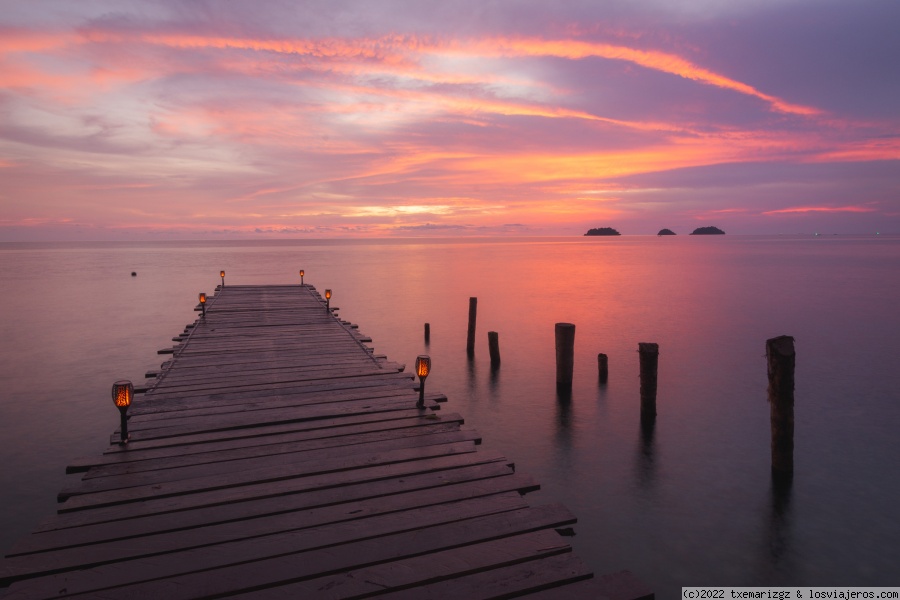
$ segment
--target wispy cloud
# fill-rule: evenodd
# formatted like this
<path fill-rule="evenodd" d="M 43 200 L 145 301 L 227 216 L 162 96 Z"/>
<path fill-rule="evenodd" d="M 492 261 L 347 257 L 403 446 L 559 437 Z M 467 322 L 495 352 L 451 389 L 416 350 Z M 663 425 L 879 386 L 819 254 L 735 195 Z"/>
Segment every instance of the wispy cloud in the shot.
<path fill-rule="evenodd" d="M 674 75 L 761 99 L 780 112 L 804 115 L 816 115 L 822 113 L 818 109 L 791 103 L 760 91 L 749 85 L 699 66 L 678 55 L 654 50 L 637 49 L 625 46 L 574 40 L 510 39 L 502 38 L 474 45 L 477 49 L 506 56 L 549 56 L 574 60 L 595 57 L 628 62 L 646 68 Z M 458 43 L 460 48 L 472 48 L 468 42 Z"/>
<path fill-rule="evenodd" d="M 766 211 L 763 212 L 764 215 L 771 215 L 795 213 L 864 213 L 876 212 L 877 208 L 865 205 L 850 205 L 846 206 L 804 206 L 790 207 Z"/>

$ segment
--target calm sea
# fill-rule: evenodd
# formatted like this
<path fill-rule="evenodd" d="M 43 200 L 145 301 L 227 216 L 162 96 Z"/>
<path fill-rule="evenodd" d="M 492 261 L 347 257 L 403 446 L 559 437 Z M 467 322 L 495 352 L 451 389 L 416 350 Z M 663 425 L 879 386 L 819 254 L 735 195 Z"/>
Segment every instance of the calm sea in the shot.
<path fill-rule="evenodd" d="M 580 518 L 572 544 L 598 574 L 629 568 L 665 598 L 675 598 L 682 586 L 723 585 L 896 586 L 900 551 L 900 237 L 744 237 L 706 236 L 534 239 L 48 244 L 0 244 L 2 339 L 0 347 L 0 551 L 52 513 L 68 459 L 100 452 L 119 419 L 108 392 L 115 379 L 139 380 L 163 361 L 156 353 L 193 318 L 198 291 L 213 292 L 223 268 L 227 283 L 298 283 L 298 269 L 305 269 L 307 283 L 334 290 L 332 305 L 374 339 L 375 351 L 409 365 L 419 353 L 430 353 L 434 365 L 428 388 L 449 395 L 444 410 L 460 412 L 485 437 L 485 446 L 500 450 L 544 486 L 530 497 L 531 503 L 563 502 Z M 795 479 L 788 493 L 776 493 L 771 485 L 765 339 L 786 333 L 797 338 Z M 637 343 L 659 343 L 658 418 L 652 436 L 640 430 Z M 553 334 L 555 322 L 576 323 L 575 381 L 571 401 L 563 402 L 556 395 Z M 478 297 L 478 344 L 473 362 L 465 357 L 468 298 Z M 487 331 L 498 331 L 503 365 L 495 374 L 489 369 Z M 598 384 L 597 353 L 609 355 L 610 381 Z M 432 326 L 429 346 L 422 340 L 425 322 Z"/>

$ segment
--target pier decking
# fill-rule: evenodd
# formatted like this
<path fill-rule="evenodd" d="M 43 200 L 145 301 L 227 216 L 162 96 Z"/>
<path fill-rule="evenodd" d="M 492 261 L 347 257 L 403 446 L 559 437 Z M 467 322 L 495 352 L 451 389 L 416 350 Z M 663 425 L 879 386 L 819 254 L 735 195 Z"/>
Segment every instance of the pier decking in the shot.
<path fill-rule="evenodd" d="M 562 505 L 530 506 L 522 495 L 539 487 L 529 476 L 517 472 L 505 456 L 477 448 L 480 438 L 456 413 L 439 409 L 444 396 L 426 393 L 426 409 L 416 409 L 417 382 L 399 365 L 373 353 L 355 327 L 330 314 L 313 286 L 225 286 L 210 298 L 205 316 L 186 328 L 174 347 L 160 352 L 172 355 L 129 410 L 130 443 L 119 447 L 115 433 L 103 455 L 72 461 L 67 471 L 84 475 L 59 493 L 59 513 L 44 521 L 0 562 L 0 579 L 9 586 L 4 598 L 202 598 L 248 594 L 260 598 L 495 598 L 525 595 L 535 598 L 607 598 L 627 600 L 647 595 L 627 572 L 595 578 L 556 529 L 571 526 L 576 518 Z"/>

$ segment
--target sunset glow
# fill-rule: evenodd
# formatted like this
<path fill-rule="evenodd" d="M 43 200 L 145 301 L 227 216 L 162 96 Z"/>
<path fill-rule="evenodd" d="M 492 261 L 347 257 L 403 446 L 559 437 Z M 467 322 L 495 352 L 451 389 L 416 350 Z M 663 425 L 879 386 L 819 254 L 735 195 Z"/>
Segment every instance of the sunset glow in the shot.
<path fill-rule="evenodd" d="M 590 227 L 613 226 L 625 234 L 652 234 L 664 226 L 684 234 L 707 218 L 730 233 L 900 232 L 900 86 L 894 60 L 900 48 L 892 23 L 900 22 L 897 3 L 780 2 L 636 2 L 614 9 L 602 3 L 553 7 L 529 2 L 505 5 L 377 2 L 215 5 L 167 0 L 158 2 L 24 3 L 0 0 L 0 202 L 0 241 L 36 240 L 257 238 L 309 236 L 516 235 L 580 235 Z"/>

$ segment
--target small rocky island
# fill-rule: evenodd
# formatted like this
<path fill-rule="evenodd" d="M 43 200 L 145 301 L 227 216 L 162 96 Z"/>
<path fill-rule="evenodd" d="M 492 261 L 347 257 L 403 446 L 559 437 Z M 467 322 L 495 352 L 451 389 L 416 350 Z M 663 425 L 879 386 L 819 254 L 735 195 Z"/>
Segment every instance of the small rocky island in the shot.
<path fill-rule="evenodd" d="M 587 236 L 617 236 L 621 235 L 618 231 L 612 228 L 608 227 L 604 227 L 600 228 L 593 228 L 588 230 L 584 235 Z"/>
<path fill-rule="evenodd" d="M 657 235 L 659 236 L 670 235 L 676 235 L 676 233 L 668 228 L 664 228 L 659 231 Z"/>
<path fill-rule="evenodd" d="M 726 234 L 723 230 L 713 226 L 709 226 L 705 227 L 701 227 L 694 230 L 690 235 L 709 235 Z"/>

